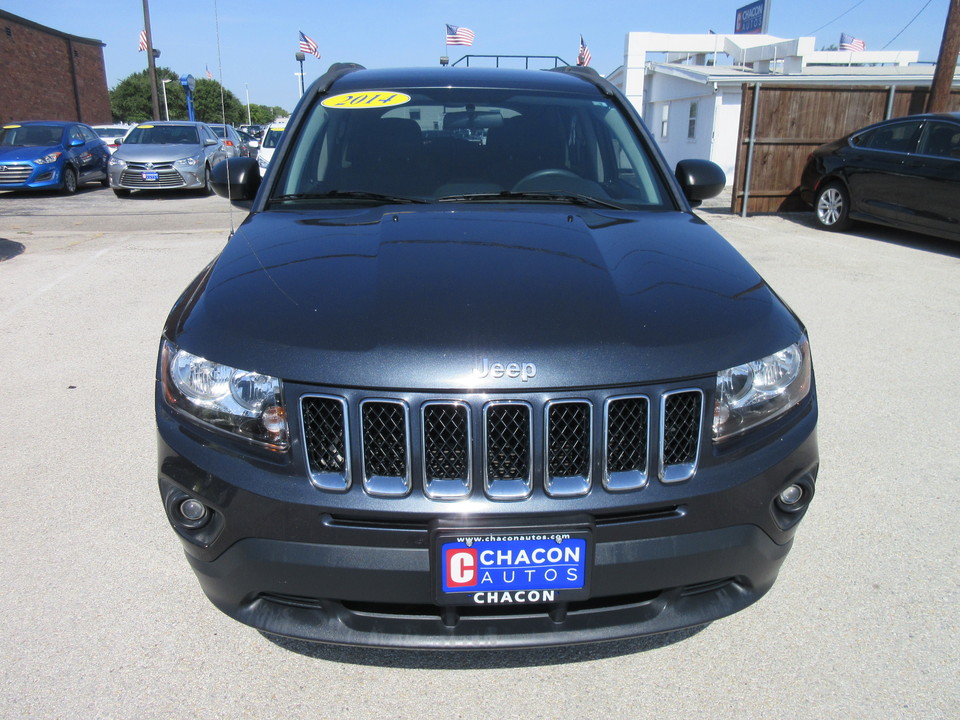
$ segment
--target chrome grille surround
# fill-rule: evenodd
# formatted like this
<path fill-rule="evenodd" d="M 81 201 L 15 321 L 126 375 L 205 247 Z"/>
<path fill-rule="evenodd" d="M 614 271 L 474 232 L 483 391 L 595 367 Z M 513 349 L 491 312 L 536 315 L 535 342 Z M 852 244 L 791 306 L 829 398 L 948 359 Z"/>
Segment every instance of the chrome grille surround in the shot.
<path fill-rule="evenodd" d="M 153 163 L 149 168 L 147 163 L 128 162 L 127 166 L 122 170 L 119 183 L 123 187 L 148 189 L 152 188 L 173 188 L 186 186 L 186 182 L 183 177 L 175 168 L 173 162 Z M 155 172 L 159 175 L 157 180 L 145 180 L 142 176 L 142 172 Z"/>
<path fill-rule="evenodd" d="M 300 421 L 306 465 L 312 485 L 325 492 L 350 492 L 356 476 L 364 494 L 382 498 L 402 498 L 415 491 L 436 502 L 484 498 L 495 501 L 522 501 L 536 494 L 556 498 L 578 498 L 600 489 L 609 494 L 643 490 L 652 480 L 671 485 L 691 480 L 698 469 L 702 444 L 710 440 L 704 429 L 707 381 L 701 387 L 659 388 L 631 394 L 612 394 L 600 388 L 570 398 L 556 393 L 530 393 L 527 399 L 512 397 L 491 399 L 486 394 L 428 393 L 387 393 L 368 397 L 363 391 L 334 389 L 300 394 Z"/>

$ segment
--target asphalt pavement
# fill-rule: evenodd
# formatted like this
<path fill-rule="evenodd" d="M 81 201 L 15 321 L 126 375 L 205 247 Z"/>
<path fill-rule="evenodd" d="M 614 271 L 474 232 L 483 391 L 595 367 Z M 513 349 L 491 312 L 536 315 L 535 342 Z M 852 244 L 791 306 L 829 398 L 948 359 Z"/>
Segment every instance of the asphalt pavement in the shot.
<path fill-rule="evenodd" d="M 163 321 L 182 289 L 217 252 L 244 215 L 221 198 L 161 194 L 118 199 L 108 190 L 90 185 L 75 196 L 0 193 L 0 464 L 3 474 L 0 496 L 0 718 L 445 718 L 804 718 L 949 719 L 960 714 L 959 514 L 953 493 L 960 485 L 960 362 L 960 244 L 865 225 L 844 236 L 819 231 L 805 214 L 740 218 L 716 203 L 699 213 L 747 257 L 808 325 L 819 387 L 821 468 L 816 497 L 773 591 L 746 611 L 695 630 L 626 642 L 535 651 L 481 653 L 360 650 L 270 639 L 218 612 L 204 597 L 166 520 L 157 491 L 153 390 L 156 353 Z"/>

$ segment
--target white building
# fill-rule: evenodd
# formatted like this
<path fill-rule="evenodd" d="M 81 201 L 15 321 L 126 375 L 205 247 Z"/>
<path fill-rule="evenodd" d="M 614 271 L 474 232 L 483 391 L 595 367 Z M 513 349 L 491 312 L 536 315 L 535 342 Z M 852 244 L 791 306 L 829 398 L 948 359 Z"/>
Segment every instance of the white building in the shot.
<path fill-rule="evenodd" d="M 786 39 L 765 35 L 676 35 L 633 31 L 626 36 L 624 65 L 607 76 L 633 103 L 657 139 L 671 167 L 684 158 L 710 159 L 720 165 L 729 178 L 733 177 L 739 131 L 742 85 L 746 83 L 863 86 L 929 86 L 934 72 L 933 65 L 917 65 L 918 51 L 816 51 L 814 37 Z"/>

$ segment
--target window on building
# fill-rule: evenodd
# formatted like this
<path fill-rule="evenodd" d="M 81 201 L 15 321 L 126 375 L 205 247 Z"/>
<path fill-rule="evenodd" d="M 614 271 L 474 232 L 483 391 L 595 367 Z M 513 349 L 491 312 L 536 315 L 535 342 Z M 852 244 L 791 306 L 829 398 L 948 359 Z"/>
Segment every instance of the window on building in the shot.
<path fill-rule="evenodd" d="M 664 104 L 661 109 L 661 120 L 660 137 L 663 139 L 667 138 L 668 134 L 669 118 L 669 104 Z"/>
<path fill-rule="evenodd" d="M 690 104 L 688 124 L 688 139 L 696 139 L 696 127 L 698 111 L 698 101 L 692 101 Z"/>

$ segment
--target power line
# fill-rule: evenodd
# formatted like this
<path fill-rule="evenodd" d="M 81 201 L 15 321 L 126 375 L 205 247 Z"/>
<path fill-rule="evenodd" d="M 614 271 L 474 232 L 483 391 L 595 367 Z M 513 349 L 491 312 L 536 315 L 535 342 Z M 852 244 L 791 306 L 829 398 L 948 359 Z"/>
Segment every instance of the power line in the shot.
<path fill-rule="evenodd" d="M 924 11 L 932 2 L 934 0 L 927 0 L 926 4 L 922 7 L 912 19 L 889 41 L 880 49 L 885 49 L 899 37 Z"/>
<path fill-rule="evenodd" d="M 857 7 L 865 2 L 865 0 L 860 0 L 858 2 L 843 13 L 827 23 L 808 33 L 806 33 L 807 36 L 811 36 L 815 35 L 818 31 L 832 24 L 846 15 Z"/>

